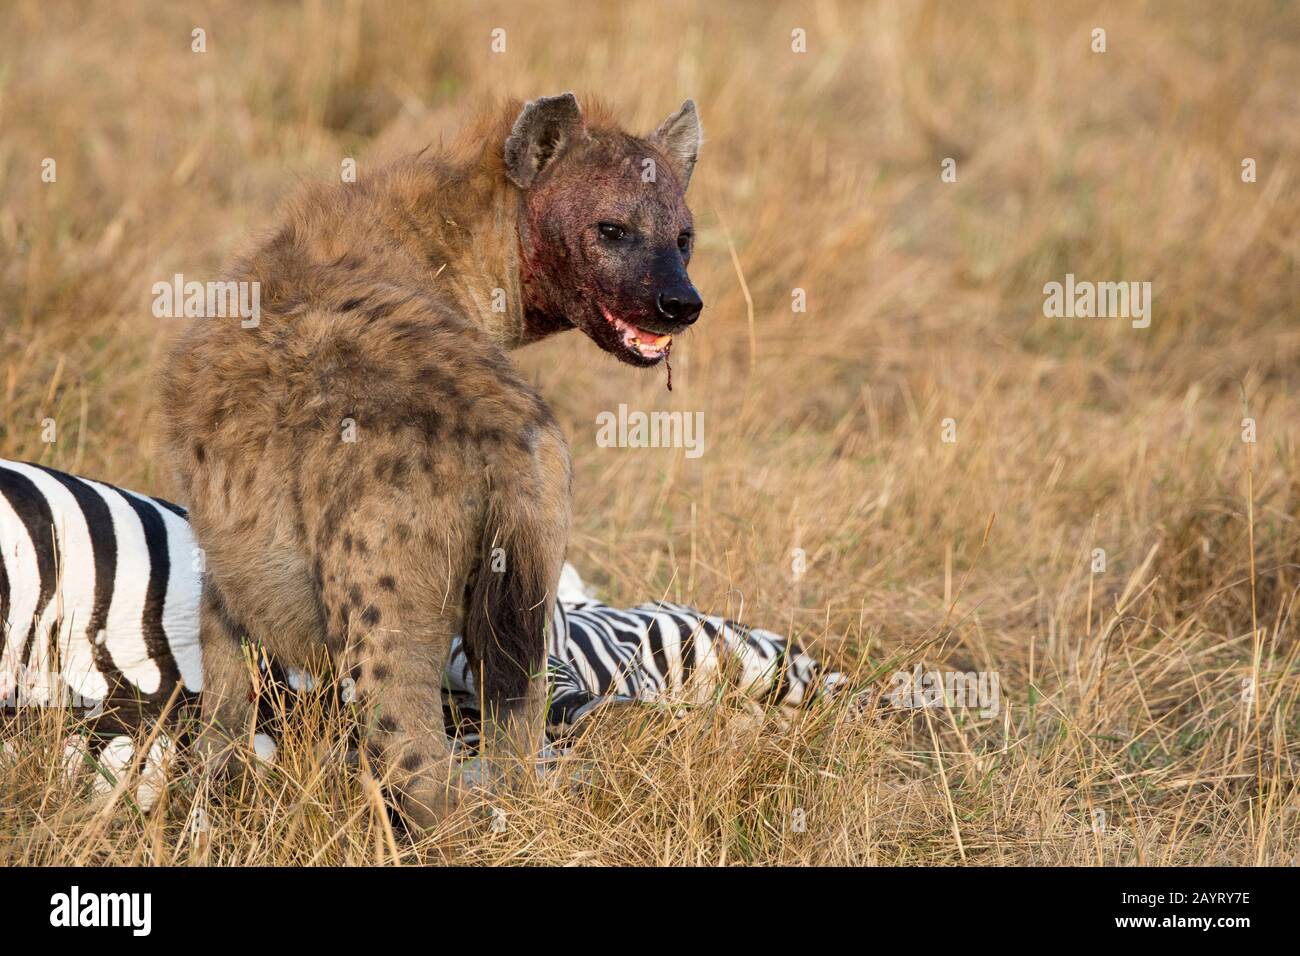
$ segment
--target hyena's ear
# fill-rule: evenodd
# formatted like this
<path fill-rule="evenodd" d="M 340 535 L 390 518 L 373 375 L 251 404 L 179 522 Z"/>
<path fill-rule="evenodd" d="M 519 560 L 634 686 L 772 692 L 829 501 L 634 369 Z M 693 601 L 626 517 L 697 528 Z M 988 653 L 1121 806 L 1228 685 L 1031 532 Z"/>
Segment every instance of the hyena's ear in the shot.
<path fill-rule="evenodd" d="M 505 143 L 504 156 L 507 173 L 512 182 L 522 188 L 530 187 L 542 171 L 570 145 L 586 136 L 585 125 L 574 93 L 567 92 L 556 96 L 539 98 L 526 104 L 514 124 L 511 133 Z"/>
<path fill-rule="evenodd" d="M 694 100 L 687 99 L 679 110 L 666 119 L 649 139 L 664 150 L 682 179 L 684 188 L 688 185 L 698 154 L 702 139 L 702 130 Z"/>

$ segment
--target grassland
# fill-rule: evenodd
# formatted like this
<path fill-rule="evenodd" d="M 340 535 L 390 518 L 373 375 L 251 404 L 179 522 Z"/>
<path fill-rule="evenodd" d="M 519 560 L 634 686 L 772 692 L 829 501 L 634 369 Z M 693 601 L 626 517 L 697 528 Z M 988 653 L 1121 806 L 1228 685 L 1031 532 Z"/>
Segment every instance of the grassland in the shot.
<path fill-rule="evenodd" d="M 647 130 L 689 95 L 699 102 L 707 138 L 690 196 L 700 234 L 692 274 L 707 304 L 702 322 L 674 350 L 674 385 L 614 363 L 571 334 L 516 353 L 565 424 L 575 459 L 573 561 L 614 602 L 666 596 L 787 632 L 865 687 L 912 665 L 999 674 L 1003 706 L 995 719 L 952 708 L 862 717 L 831 706 L 790 724 L 750 720 L 735 699 L 679 717 L 627 715 L 591 730 L 577 752 L 590 782 L 577 789 L 539 787 L 498 798 L 507 826 L 494 828 L 474 804 L 418 846 L 390 832 L 376 788 L 312 742 L 331 729 L 306 727 L 283 766 L 242 799 L 215 800 L 178 774 L 158 812 L 141 816 L 122 794 L 96 798 L 61 775 L 61 727 L 47 720 L 16 738 L 20 759 L 0 771 L 0 859 L 9 862 L 804 864 L 1289 864 L 1300 851 L 1300 652 L 1295 615 L 1300 573 L 1300 275 L 1299 11 L 1288 3 L 680 3 L 282 3 L 83 4 L 13 0 L 0 10 L 0 456 L 33 460 L 163 495 L 172 490 L 159 458 L 154 373 L 176 323 L 151 316 L 150 286 L 175 274 L 209 275 L 296 182 L 426 145 L 494 96 L 595 91 Z M 595 416 L 619 405 L 704 412 L 706 452 L 597 447 Z M 1153 320 L 1045 318 L 1042 286 L 1070 274 L 1093 281 L 1151 281 Z M 210 830 L 196 841 L 185 825 L 198 805 L 209 808 Z M 206 30 L 207 53 L 190 51 L 194 28 Z M 1092 52 L 1093 28 L 1106 29 L 1107 52 Z M 44 158 L 57 160 L 57 182 L 41 181 Z M 506 29 L 506 52 L 490 51 L 495 27 Z M 806 30 L 807 53 L 791 51 L 794 29 Z M 57 422 L 57 442 L 42 441 L 43 420 Z"/>

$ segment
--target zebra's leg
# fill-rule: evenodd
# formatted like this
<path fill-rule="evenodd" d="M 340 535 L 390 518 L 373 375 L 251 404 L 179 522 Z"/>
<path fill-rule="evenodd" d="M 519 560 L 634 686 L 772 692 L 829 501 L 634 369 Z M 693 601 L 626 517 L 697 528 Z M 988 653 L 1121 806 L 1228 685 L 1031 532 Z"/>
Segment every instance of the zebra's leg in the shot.
<path fill-rule="evenodd" d="M 200 698 L 201 727 L 197 739 L 197 748 L 200 756 L 210 761 L 210 768 L 217 772 L 225 771 L 237 745 L 252 742 L 255 716 L 253 678 L 242 645 L 242 630 L 231 614 L 219 590 L 209 577 L 204 583 L 199 619 L 203 672 L 203 686 Z"/>

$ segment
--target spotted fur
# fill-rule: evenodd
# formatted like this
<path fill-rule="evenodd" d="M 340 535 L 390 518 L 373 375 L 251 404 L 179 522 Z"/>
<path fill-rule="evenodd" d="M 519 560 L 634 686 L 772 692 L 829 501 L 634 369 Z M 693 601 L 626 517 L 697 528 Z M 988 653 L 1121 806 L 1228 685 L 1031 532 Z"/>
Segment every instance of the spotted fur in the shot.
<path fill-rule="evenodd" d="M 64 702 L 90 721 L 92 752 L 110 761 L 131 753 L 126 737 L 149 729 L 169 700 L 175 699 L 174 715 L 196 702 L 203 683 L 198 621 L 202 576 L 199 549 L 180 507 L 161 500 L 34 465 L 0 460 L 0 688 L 4 713 L 13 718 L 22 707 Z M 692 705 L 712 698 L 727 675 L 752 698 L 793 710 L 834 691 L 843 681 L 783 636 L 674 604 L 655 601 L 620 610 L 596 600 L 571 566 L 565 566 L 547 640 L 548 738 L 559 746 L 588 715 L 611 703 Z M 459 637 L 453 640 L 441 683 L 446 693 L 443 728 L 460 751 L 477 749 L 483 716 L 474 668 Z M 281 674 L 291 691 L 311 690 L 315 679 L 300 669 L 284 668 Z M 150 542 L 138 509 L 152 512 L 161 524 L 163 539 Z M 266 738 L 258 745 L 268 756 L 274 745 Z"/>

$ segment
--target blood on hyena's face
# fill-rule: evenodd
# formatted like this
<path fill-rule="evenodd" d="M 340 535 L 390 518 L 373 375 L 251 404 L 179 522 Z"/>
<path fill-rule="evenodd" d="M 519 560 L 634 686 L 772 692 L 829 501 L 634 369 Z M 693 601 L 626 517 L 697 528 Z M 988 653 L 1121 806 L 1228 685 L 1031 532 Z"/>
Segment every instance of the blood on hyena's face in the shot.
<path fill-rule="evenodd" d="M 693 104 L 689 103 L 648 137 L 637 137 L 612 129 L 586 129 L 570 96 L 530 103 L 516 124 L 513 143 L 529 118 L 529 110 L 548 109 L 561 123 L 532 129 L 534 152 L 523 157 L 526 183 L 521 241 L 530 306 L 579 327 L 602 348 L 632 365 L 651 366 L 667 355 L 674 335 L 696 322 L 703 304 L 687 273 L 694 242 L 693 220 L 684 196 L 699 145 L 699 128 Z M 529 160 L 537 164 L 529 178 Z M 507 164 L 513 158 L 507 143 Z"/>

